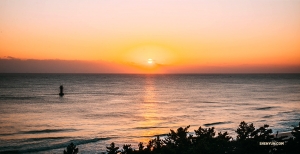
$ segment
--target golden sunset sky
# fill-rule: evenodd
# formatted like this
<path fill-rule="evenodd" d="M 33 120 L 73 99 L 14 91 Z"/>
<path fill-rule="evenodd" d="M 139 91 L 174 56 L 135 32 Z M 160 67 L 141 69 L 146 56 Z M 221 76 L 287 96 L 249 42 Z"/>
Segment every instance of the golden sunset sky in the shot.
<path fill-rule="evenodd" d="M 76 61 L 91 63 L 96 66 L 94 72 L 104 72 L 102 67 L 113 68 L 115 72 L 128 73 L 196 73 L 215 72 L 251 72 L 285 72 L 289 69 L 300 73 L 300 0 L 172 0 L 88 0 L 84 1 L 80 0 L 0 0 L 0 60 L 12 60 L 16 58 L 25 62 L 32 58 L 40 62 L 49 60 Z"/>

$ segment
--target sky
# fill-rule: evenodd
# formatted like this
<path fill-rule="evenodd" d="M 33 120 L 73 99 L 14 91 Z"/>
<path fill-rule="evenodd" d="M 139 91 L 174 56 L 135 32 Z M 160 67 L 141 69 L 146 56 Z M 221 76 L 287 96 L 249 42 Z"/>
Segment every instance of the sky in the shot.
<path fill-rule="evenodd" d="M 300 0 L 168 0 L 88 0 L 84 1 L 76 0 L 0 0 L 0 72 L 44 72 L 49 73 L 54 72 L 111 73 L 290 73 L 300 73 Z"/>

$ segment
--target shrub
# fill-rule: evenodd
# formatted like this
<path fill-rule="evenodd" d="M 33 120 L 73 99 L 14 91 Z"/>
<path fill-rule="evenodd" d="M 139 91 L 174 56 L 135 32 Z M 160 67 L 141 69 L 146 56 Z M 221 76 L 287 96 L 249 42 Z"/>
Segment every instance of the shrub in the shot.
<path fill-rule="evenodd" d="M 71 143 L 67 146 L 67 150 L 68 151 L 64 150 L 64 154 L 77 154 L 79 151 L 75 144 Z"/>
<path fill-rule="evenodd" d="M 106 147 L 107 149 L 108 154 L 116 154 L 120 151 L 118 151 L 119 147 L 116 147 L 114 142 L 112 142 L 109 147 Z"/>

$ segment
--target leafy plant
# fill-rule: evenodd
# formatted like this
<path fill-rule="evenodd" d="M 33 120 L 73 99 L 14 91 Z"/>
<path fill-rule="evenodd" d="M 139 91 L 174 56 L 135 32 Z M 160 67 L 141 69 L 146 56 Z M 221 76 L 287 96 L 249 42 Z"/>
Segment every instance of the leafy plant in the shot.
<path fill-rule="evenodd" d="M 109 147 L 106 147 L 107 149 L 108 154 L 116 154 L 120 151 L 118 151 L 119 147 L 116 147 L 114 142 L 112 142 Z"/>
<path fill-rule="evenodd" d="M 71 143 L 67 146 L 67 150 L 68 151 L 64 150 L 64 154 L 77 154 L 79 151 L 75 144 Z"/>

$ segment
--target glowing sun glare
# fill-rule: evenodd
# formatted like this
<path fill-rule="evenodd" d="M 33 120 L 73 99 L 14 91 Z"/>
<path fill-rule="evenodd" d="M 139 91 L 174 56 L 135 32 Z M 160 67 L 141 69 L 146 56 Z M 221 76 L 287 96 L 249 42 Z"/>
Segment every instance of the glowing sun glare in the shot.
<path fill-rule="evenodd" d="M 153 60 L 152 59 L 148 59 L 148 64 L 152 64 L 153 62 Z"/>

